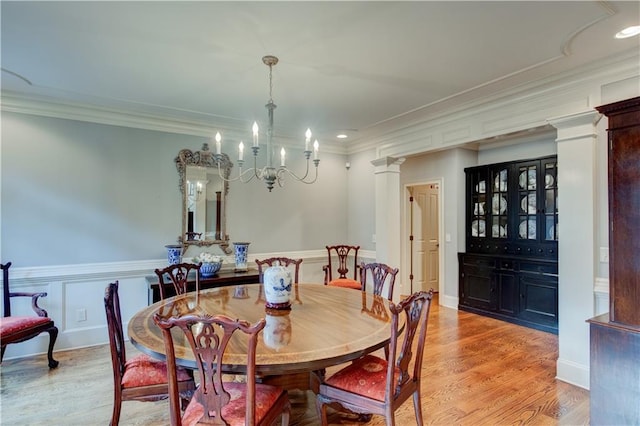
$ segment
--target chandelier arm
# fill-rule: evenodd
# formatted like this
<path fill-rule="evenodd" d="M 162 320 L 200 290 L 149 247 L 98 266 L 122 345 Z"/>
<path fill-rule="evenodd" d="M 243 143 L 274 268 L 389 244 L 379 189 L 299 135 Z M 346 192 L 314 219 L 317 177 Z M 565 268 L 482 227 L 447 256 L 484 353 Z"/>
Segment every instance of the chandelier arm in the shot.
<path fill-rule="evenodd" d="M 301 177 L 299 176 L 289 169 L 285 167 L 281 168 L 284 172 L 285 171 L 295 179 L 299 181 L 304 181 L 307 177 L 309 173 L 309 159 L 307 159 L 306 162 L 306 168 L 304 176 Z"/>
<path fill-rule="evenodd" d="M 306 175 L 302 177 L 298 176 L 288 168 L 280 168 L 278 171 L 278 180 L 281 180 L 284 173 L 287 173 L 297 181 L 307 184 L 310 184 L 315 183 L 318 177 L 318 167 L 316 163 L 315 171 L 315 175 L 313 179 L 314 180 L 305 180 L 308 176 L 308 169 Z"/>
<path fill-rule="evenodd" d="M 242 171 L 241 165 L 239 169 L 239 173 L 236 177 L 232 178 L 228 178 L 224 176 L 220 167 L 220 162 L 217 162 L 218 174 L 221 179 L 226 182 L 232 182 L 239 181 L 243 183 L 246 183 L 250 181 L 253 177 L 253 176 L 244 182 L 242 178 L 246 175 L 252 173 L 254 169 L 253 168 Z"/>

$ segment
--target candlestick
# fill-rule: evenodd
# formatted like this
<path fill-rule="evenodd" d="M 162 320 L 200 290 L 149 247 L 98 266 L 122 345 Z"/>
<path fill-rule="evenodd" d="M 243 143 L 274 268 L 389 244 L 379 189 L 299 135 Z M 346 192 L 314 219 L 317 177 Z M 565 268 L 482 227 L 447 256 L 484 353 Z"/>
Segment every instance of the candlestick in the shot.
<path fill-rule="evenodd" d="M 285 167 L 285 159 L 286 153 L 284 147 L 282 147 L 281 150 L 281 167 Z"/>
<path fill-rule="evenodd" d="M 244 145 L 242 141 L 240 141 L 238 149 L 239 149 L 239 161 L 243 161 L 243 159 Z"/>
<path fill-rule="evenodd" d="M 319 148 L 319 144 L 317 138 L 314 142 L 313 146 L 314 148 L 314 160 L 317 160 L 319 156 L 319 152 L 318 154 Z"/>

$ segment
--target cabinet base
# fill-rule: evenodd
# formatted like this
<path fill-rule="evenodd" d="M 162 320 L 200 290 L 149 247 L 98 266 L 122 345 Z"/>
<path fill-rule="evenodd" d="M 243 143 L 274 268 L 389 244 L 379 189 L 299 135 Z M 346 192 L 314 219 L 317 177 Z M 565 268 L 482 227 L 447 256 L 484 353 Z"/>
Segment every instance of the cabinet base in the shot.
<path fill-rule="evenodd" d="M 496 319 L 515 324 L 534 329 L 558 335 L 558 328 L 553 326 L 549 326 L 533 322 L 528 321 L 518 318 L 505 315 L 495 312 L 491 312 L 463 305 L 459 305 L 458 308 L 459 310 L 476 314 Z"/>

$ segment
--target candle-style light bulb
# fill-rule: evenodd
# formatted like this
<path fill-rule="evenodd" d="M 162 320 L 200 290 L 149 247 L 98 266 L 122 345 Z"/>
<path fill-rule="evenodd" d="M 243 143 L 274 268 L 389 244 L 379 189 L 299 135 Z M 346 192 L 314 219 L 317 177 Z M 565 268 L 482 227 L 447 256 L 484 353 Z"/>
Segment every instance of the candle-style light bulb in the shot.
<path fill-rule="evenodd" d="M 215 136 L 216 148 L 216 154 L 221 154 L 221 136 L 219 132 L 217 132 Z"/>
<path fill-rule="evenodd" d="M 281 167 L 285 167 L 285 161 L 286 153 L 284 147 L 282 147 L 281 150 L 280 154 L 281 156 Z"/>
<path fill-rule="evenodd" d="M 243 161 L 244 146 L 243 141 L 240 141 L 238 148 L 239 154 L 239 161 Z"/>
<path fill-rule="evenodd" d="M 305 151 L 309 151 L 309 147 L 310 141 L 312 134 L 309 128 L 308 128 L 305 133 Z"/>
<path fill-rule="evenodd" d="M 252 127 L 253 135 L 253 145 L 254 147 L 258 147 L 259 143 L 258 140 L 258 136 L 259 128 L 257 122 L 254 122 Z"/>
<path fill-rule="evenodd" d="M 317 160 L 318 158 L 319 144 L 317 138 L 314 142 L 313 146 L 314 150 L 314 160 Z"/>

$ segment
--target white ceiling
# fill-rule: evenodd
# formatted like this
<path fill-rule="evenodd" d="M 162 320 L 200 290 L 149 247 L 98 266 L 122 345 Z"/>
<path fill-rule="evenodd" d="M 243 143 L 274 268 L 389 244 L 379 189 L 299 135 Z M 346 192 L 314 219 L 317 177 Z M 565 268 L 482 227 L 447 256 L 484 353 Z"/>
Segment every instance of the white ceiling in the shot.
<path fill-rule="evenodd" d="M 561 1 L 461 2 L 454 1 L 374 2 L 213 2 L 146 1 L 142 2 L 59 2 L 1 1 L 1 37 L 2 89 L 4 94 L 54 97 L 64 101 L 210 124 L 232 135 L 245 128 L 248 136 L 253 119 L 265 126 L 268 95 L 268 70 L 260 58 L 268 53 L 281 59 L 274 69 L 273 98 L 278 107 L 275 113 L 276 135 L 301 135 L 308 126 L 320 140 L 334 141 L 337 133 L 345 130 L 353 141 L 378 124 L 419 109 L 435 111 L 556 74 L 630 50 L 640 49 L 640 37 L 616 41 L 613 34 L 627 26 L 640 24 L 640 2 Z"/>

